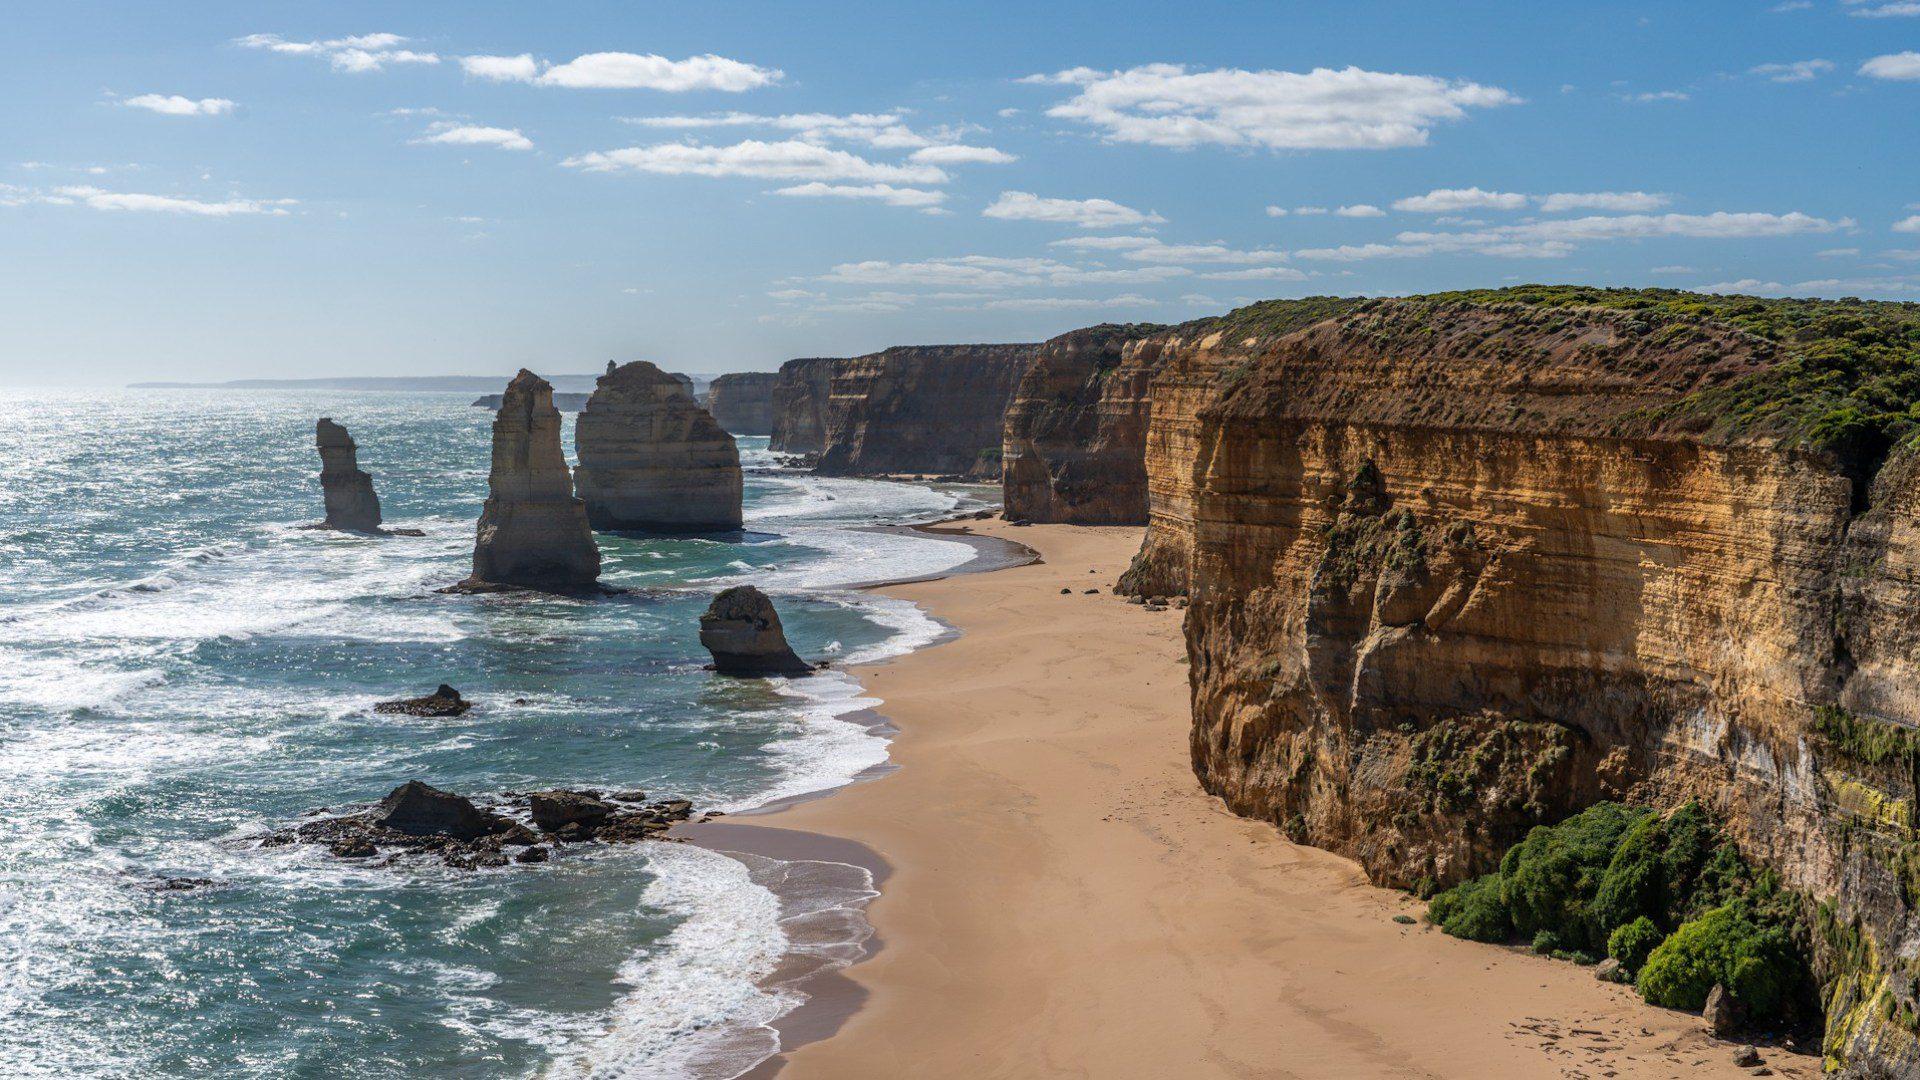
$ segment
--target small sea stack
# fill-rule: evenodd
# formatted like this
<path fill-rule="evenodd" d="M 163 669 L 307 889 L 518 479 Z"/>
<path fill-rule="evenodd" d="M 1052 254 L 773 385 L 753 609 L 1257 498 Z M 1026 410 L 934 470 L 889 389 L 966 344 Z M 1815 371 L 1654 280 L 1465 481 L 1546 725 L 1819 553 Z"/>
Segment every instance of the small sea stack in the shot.
<path fill-rule="evenodd" d="M 382 519 L 380 504 L 370 475 L 357 465 L 357 446 L 346 428 L 329 418 L 320 418 L 316 425 L 316 446 L 322 462 L 321 480 L 325 510 L 325 527 L 341 530 L 366 533 L 379 533 Z"/>
<path fill-rule="evenodd" d="M 493 426 L 489 494 L 477 527 L 472 576 L 454 588 L 458 591 L 482 591 L 505 586 L 571 593 L 595 588 L 602 563 L 581 501 L 573 496 L 572 477 L 561 446 L 561 418 L 553 402 L 550 383 L 523 368 L 509 384 Z"/>
<path fill-rule="evenodd" d="M 689 393 L 681 379 L 643 360 L 617 366 L 602 376 L 577 421 L 576 437 L 579 465 L 574 479 L 590 525 L 598 530 L 667 533 L 699 533 L 738 530 L 742 524 L 742 481 L 737 443 Z"/>
<path fill-rule="evenodd" d="M 700 642 L 713 658 L 712 670 L 722 674 L 750 677 L 797 677 L 811 674 L 813 668 L 795 653 L 787 642 L 778 613 L 769 598 L 753 585 L 730 587 L 717 595 L 700 619 Z"/>

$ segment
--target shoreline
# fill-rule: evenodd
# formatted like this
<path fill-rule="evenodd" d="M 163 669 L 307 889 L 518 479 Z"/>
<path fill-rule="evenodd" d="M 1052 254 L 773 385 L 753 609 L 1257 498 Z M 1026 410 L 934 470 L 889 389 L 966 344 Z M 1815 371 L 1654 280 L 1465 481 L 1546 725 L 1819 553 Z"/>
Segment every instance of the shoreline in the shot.
<path fill-rule="evenodd" d="M 1374 887 L 1345 859 L 1287 843 L 1270 824 L 1237 817 L 1199 790 L 1186 761 L 1186 683 L 1179 615 L 1120 606 L 1110 587 L 1137 547 L 1140 529 L 1034 525 L 1019 532 L 1040 559 L 1007 570 L 880 587 L 958 631 L 936 647 L 849 669 L 897 728 L 882 775 L 760 812 L 746 828 L 805 853 L 852 841 L 885 866 L 888 887 L 866 905 L 873 948 L 819 987 L 830 1003 L 802 1005 L 774 1025 L 783 1045 L 746 1075 L 758 1078 L 1007 1075 L 1361 1077 L 1730 1077 L 1751 1075 L 1731 1064 L 1734 1045 L 1707 1037 L 1698 1017 L 1657 1009 L 1573 964 L 1448 938 L 1417 920 L 1423 906 L 1406 894 Z M 1765 1050 L 1774 1076 L 1819 1076 L 1819 1058 Z M 1012 541 L 1007 523 L 976 521 L 973 534 Z"/>

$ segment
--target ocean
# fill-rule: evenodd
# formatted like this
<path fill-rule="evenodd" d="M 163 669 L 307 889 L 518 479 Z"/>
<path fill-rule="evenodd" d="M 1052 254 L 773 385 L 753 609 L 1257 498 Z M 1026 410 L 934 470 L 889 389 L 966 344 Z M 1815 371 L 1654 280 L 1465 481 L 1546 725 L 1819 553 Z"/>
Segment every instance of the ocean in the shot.
<path fill-rule="evenodd" d="M 409 778 L 475 797 L 554 786 L 635 789 L 733 813 L 841 785 L 886 761 L 886 742 L 857 683 L 836 671 L 793 682 L 720 679 L 703 670 L 696 620 L 715 590 L 750 581 L 772 594 L 798 652 L 842 664 L 878 660 L 933 643 L 943 628 L 912 606 L 849 586 L 944 572 L 973 558 L 968 544 L 874 528 L 987 505 L 988 490 L 818 477 L 779 468 L 762 439 L 742 439 L 747 530 L 738 540 L 599 538 L 606 582 L 631 591 L 604 599 L 435 593 L 465 575 L 488 470 L 490 411 L 469 406 L 470 395 L 280 391 L 0 391 L 0 743 L 0 1074 L 9 1077 L 698 1077 L 731 1075 L 773 1049 L 767 1023 L 798 1002 L 796 991 L 759 985 L 801 943 L 828 964 L 854 955 L 872 880 L 851 866 L 785 866 L 671 843 L 571 847 L 550 863 L 480 871 L 356 864 L 307 845 L 260 849 L 254 839 L 313 810 L 371 802 Z M 325 415 L 349 427 L 391 526 L 422 528 L 426 537 L 374 539 L 300 528 L 322 516 L 312 424 Z M 450 721 L 374 714 L 374 702 L 426 693 L 446 681 L 477 705 Z"/>

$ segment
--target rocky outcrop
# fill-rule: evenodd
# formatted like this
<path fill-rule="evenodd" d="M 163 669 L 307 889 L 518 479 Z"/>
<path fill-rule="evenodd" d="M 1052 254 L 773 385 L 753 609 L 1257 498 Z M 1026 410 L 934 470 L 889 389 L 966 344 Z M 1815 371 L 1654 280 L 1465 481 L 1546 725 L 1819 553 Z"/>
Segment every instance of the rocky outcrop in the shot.
<path fill-rule="evenodd" d="M 824 450 L 826 443 L 825 417 L 835 358 L 803 358 L 786 361 L 777 372 L 771 396 L 771 435 L 769 447 L 773 451 L 795 454 L 817 454 Z"/>
<path fill-rule="evenodd" d="M 523 368 L 510 383 L 493 426 L 489 493 L 477 529 L 472 575 L 459 588 L 471 590 L 506 586 L 559 591 L 587 590 L 596 587 L 601 562 L 581 500 L 574 497 L 572 478 L 561 449 L 560 416 L 551 401 L 552 389 L 546 381 Z"/>
<path fill-rule="evenodd" d="M 770 435 L 773 428 L 773 393 L 779 374 L 771 372 L 740 372 L 720 375 L 713 380 L 708 391 L 707 409 L 726 432 L 736 435 L 757 436 Z"/>
<path fill-rule="evenodd" d="M 576 423 L 576 444 L 580 464 L 575 475 L 577 494 L 585 503 L 587 519 L 595 529 L 680 533 L 731 531 L 742 525 L 742 478 L 736 441 L 693 398 L 681 381 L 643 360 L 617 366 L 604 376 Z"/>
<path fill-rule="evenodd" d="M 316 444 L 322 463 L 321 480 L 325 510 L 325 527 L 348 531 L 379 533 L 382 520 L 380 504 L 370 475 L 357 466 L 357 446 L 345 427 L 327 418 L 320 418 L 316 425 Z"/>
<path fill-rule="evenodd" d="M 902 347 L 834 363 L 823 418 L 825 443 L 816 470 L 829 475 L 930 474 L 998 478 L 1005 416 L 1014 389 L 1034 356 L 1036 345 L 955 345 Z"/>
<path fill-rule="evenodd" d="M 382 702 L 375 705 L 375 713 L 442 718 L 462 715 L 471 709 L 472 703 L 464 699 L 458 690 L 447 684 L 440 684 L 432 694 L 419 697 Z"/>
<path fill-rule="evenodd" d="M 1696 799 L 1711 808 L 1743 850 L 1805 895 L 1826 1012 L 1828 1058 L 1848 1076 L 1913 1075 L 1919 1068 L 1920 889 L 1920 670 L 1920 450 L 1895 451 L 1833 418 L 1798 429 L 1782 420 L 1785 393 L 1832 394 L 1795 355 L 1801 340 L 1920 341 L 1908 325 L 1815 305 L 1767 338 L 1698 315 L 1708 298 L 1599 296 L 1612 307 L 1560 306 L 1551 294 L 1521 292 L 1525 305 L 1493 299 L 1374 301 L 1306 328 L 1269 334 L 1235 319 L 1130 345 L 1160 352 L 1147 450 L 1152 534 L 1134 573 L 1185 585 L 1195 773 L 1235 811 L 1274 822 L 1291 838 L 1352 856 L 1377 881 L 1421 890 L 1482 872 L 1529 829 L 1607 797 L 1669 808 Z"/>
<path fill-rule="evenodd" d="M 700 642 L 713 658 L 712 669 L 722 674 L 753 677 L 768 676 L 805 676 L 813 669 L 793 651 L 787 642 L 777 611 L 764 593 L 750 585 L 732 587 L 718 594 L 700 620 Z"/>

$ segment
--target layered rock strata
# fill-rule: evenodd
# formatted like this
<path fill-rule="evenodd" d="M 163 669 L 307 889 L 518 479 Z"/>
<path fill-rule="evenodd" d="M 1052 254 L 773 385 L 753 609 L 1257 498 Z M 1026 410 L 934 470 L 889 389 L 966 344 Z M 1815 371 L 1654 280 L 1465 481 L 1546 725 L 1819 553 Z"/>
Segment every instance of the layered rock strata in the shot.
<path fill-rule="evenodd" d="M 708 391 L 707 409 L 726 432 L 736 435 L 759 436 L 771 435 L 773 427 L 773 394 L 779 375 L 772 372 L 744 372 L 720 375 L 713 380 Z"/>
<path fill-rule="evenodd" d="M 712 657 L 712 668 L 722 674 L 753 677 L 764 676 L 803 676 L 811 673 L 812 667 L 794 652 L 786 640 L 777 610 L 764 593 L 750 585 L 730 587 L 716 596 L 700 620 L 700 642 Z"/>
<path fill-rule="evenodd" d="M 321 481 L 325 511 L 325 527 L 348 531 L 372 533 L 379 532 L 382 520 L 380 504 L 370 475 L 358 467 L 356 444 L 345 427 L 327 418 L 320 418 L 316 425 L 316 446 L 322 462 Z"/>
<path fill-rule="evenodd" d="M 736 441 L 689 394 L 679 380 L 644 360 L 621 365 L 604 376 L 576 423 L 576 444 L 580 464 L 575 474 L 576 492 L 585 503 L 587 521 L 596 529 L 686 533 L 735 530 L 742 525 L 742 478 Z"/>
<path fill-rule="evenodd" d="M 830 395 L 833 367 L 838 360 L 824 357 L 793 359 L 783 364 L 777 373 L 771 394 L 771 450 L 794 454 L 818 454 L 825 449 L 825 416 L 827 399 Z"/>
<path fill-rule="evenodd" d="M 952 345 L 890 348 L 879 353 L 834 362 L 822 420 L 824 443 L 816 470 L 829 475 L 927 474 L 998 478 L 1005 415 L 1014 390 L 1034 355 L 1034 345 Z"/>
<path fill-rule="evenodd" d="M 562 591 L 588 590 L 596 586 L 601 563 L 582 501 L 574 497 L 572 478 L 561 448 L 561 416 L 553 406 L 551 385 L 523 368 L 509 384 L 493 426 L 489 494 L 477 527 L 472 574 L 460 587 L 476 589 L 505 586 Z"/>
<path fill-rule="evenodd" d="M 1160 353 L 1147 451 L 1153 534 L 1134 573 L 1186 586 L 1194 770 L 1234 811 L 1276 822 L 1291 838 L 1352 856 L 1376 881 L 1420 889 L 1479 874 L 1529 829 L 1606 797 L 1670 807 L 1697 798 L 1723 819 L 1744 850 L 1806 895 L 1833 1067 L 1856 1077 L 1912 1075 L 1919 1069 L 1919 888 L 1920 671 L 1920 451 L 1900 449 L 1884 465 L 1852 458 L 1689 409 L 1698 400 L 1754 401 L 1777 373 L 1797 370 L 1791 347 L 1701 318 L 1639 310 L 1401 301 L 1374 302 L 1302 330 L 1269 335 L 1219 327 L 1140 343 Z"/>

